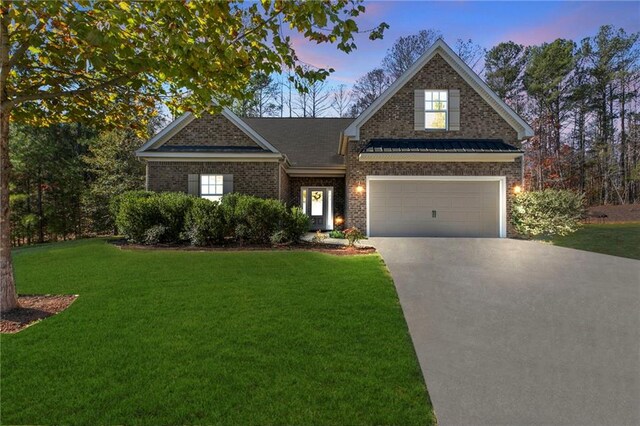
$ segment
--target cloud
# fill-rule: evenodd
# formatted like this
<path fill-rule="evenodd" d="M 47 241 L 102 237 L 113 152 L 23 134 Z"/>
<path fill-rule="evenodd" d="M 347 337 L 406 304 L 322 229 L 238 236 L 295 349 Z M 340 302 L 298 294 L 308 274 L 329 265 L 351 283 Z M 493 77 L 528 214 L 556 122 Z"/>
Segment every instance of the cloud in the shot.
<path fill-rule="evenodd" d="M 618 2 L 568 3 L 561 9 L 556 11 L 552 17 L 545 19 L 543 23 L 528 27 L 522 27 L 515 31 L 506 33 L 501 36 L 501 41 L 509 40 L 526 45 L 533 45 L 552 41 L 558 38 L 572 39 L 577 41 L 587 36 L 594 35 L 600 26 L 609 23 L 623 28 L 630 33 L 640 30 L 640 15 L 637 2 L 622 3 Z"/>

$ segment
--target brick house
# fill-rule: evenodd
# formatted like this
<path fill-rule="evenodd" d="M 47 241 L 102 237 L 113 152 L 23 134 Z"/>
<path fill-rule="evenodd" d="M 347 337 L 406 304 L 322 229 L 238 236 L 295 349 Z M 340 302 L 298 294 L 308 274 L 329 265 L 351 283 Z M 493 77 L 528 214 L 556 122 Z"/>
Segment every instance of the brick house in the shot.
<path fill-rule="evenodd" d="M 136 154 L 147 163 L 147 189 L 155 191 L 181 191 L 216 200 L 229 191 L 283 200 L 290 205 L 299 205 L 312 218 L 312 229 L 331 230 L 337 224 L 359 227 L 370 236 L 450 236 L 505 237 L 511 234 L 509 222 L 511 196 L 523 182 L 523 155 L 520 142 L 534 134 L 530 126 L 491 91 L 488 87 L 441 39 L 428 50 L 358 118 L 240 118 L 226 108 L 217 116 L 205 115 L 199 118 L 188 113 L 177 119 L 139 149 Z"/>

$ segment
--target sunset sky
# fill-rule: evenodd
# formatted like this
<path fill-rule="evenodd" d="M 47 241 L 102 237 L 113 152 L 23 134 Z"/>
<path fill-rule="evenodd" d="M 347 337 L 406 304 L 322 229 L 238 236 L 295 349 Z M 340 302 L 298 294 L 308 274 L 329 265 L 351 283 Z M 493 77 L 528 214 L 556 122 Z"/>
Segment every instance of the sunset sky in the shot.
<path fill-rule="evenodd" d="M 462 1 L 432 2 L 386 1 L 370 1 L 365 3 L 367 11 L 360 21 L 361 29 L 370 28 L 383 21 L 390 25 L 383 40 L 369 41 L 365 35 L 358 38 L 358 50 L 348 55 L 337 51 L 334 46 L 320 46 L 303 41 L 301 37 L 294 38 L 297 51 L 303 61 L 312 65 L 322 67 L 333 67 L 336 71 L 330 79 L 332 85 L 343 83 L 350 85 L 360 76 L 380 63 L 387 50 L 398 37 L 415 33 L 422 29 L 439 29 L 447 42 L 453 46 L 458 38 L 471 39 L 487 49 L 502 41 L 510 40 L 526 45 L 552 41 L 557 38 L 568 38 L 576 41 L 595 34 L 601 25 L 608 24 L 623 28 L 629 33 L 640 31 L 640 1 L 616 2 L 496 2 Z"/>

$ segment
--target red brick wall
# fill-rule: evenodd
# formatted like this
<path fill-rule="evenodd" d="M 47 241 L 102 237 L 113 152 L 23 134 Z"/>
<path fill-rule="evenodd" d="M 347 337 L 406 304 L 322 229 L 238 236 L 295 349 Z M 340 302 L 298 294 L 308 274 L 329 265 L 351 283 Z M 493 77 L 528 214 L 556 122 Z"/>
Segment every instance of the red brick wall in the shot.
<path fill-rule="evenodd" d="M 280 166 L 278 162 L 170 162 L 148 161 L 147 174 L 148 189 L 152 191 L 167 191 L 188 192 L 188 174 L 233 174 L 234 180 L 234 192 L 238 192 L 265 198 L 279 198 L 279 172 Z"/>
<path fill-rule="evenodd" d="M 347 226 L 356 226 L 366 231 L 366 192 L 357 193 L 355 189 L 358 184 L 365 186 L 367 175 L 394 175 L 471 176 L 475 175 L 506 176 L 507 184 L 507 222 L 509 222 L 510 212 L 511 188 L 521 182 L 521 161 L 501 163 L 445 162 L 438 163 L 420 162 L 360 162 L 358 158 L 360 151 L 373 138 L 496 138 L 519 147 L 517 132 L 459 76 L 441 56 L 436 56 L 403 87 L 360 128 L 360 140 L 349 142 L 346 158 L 347 168 L 346 182 L 347 216 Z M 414 131 L 414 89 L 460 89 L 460 131 Z M 513 235 L 510 225 L 508 225 L 508 235 Z"/>
<path fill-rule="evenodd" d="M 259 146 L 248 136 L 234 124 L 226 118 L 220 114 L 214 115 L 205 114 L 200 117 L 195 119 L 179 132 L 167 141 L 163 146 L 249 146 L 254 147 Z"/>

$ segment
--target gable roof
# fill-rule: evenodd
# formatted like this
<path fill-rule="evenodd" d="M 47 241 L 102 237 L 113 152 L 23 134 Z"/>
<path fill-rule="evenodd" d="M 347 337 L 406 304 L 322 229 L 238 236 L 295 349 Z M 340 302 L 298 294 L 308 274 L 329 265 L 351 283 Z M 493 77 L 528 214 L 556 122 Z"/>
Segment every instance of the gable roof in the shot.
<path fill-rule="evenodd" d="M 192 113 L 188 112 L 180 116 L 152 138 L 136 151 L 136 156 L 145 156 L 145 152 L 159 147 L 183 129 L 196 118 Z M 279 154 L 279 151 L 263 137 L 259 134 L 230 110 L 224 106 L 221 114 L 231 122 L 267 152 Z"/>
<path fill-rule="evenodd" d="M 412 66 L 389 87 L 366 109 L 351 123 L 344 133 L 347 137 L 359 139 L 359 129 L 366 122 L 431 60 L 437 53 L 509 124 L 518 132 L 518 138 L 523 139 L 534 135 L 533 130 L 524 120 L 493 92 L 483 80 L 440 38 L 420 56 Z"/>
<path fill-rule="evenodd" d="M 316 167 L 341 166 L 345 164 L 343 156 L 339 155 L 337 147 L 342 132 L 352 122 L 354 118 L 243 118 L 242 120 L 277 148 L 282 153 L 286 155 L 292 167 Z"/>

